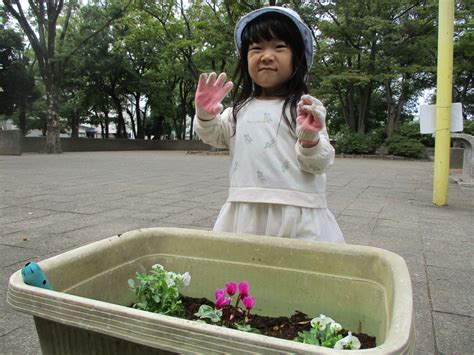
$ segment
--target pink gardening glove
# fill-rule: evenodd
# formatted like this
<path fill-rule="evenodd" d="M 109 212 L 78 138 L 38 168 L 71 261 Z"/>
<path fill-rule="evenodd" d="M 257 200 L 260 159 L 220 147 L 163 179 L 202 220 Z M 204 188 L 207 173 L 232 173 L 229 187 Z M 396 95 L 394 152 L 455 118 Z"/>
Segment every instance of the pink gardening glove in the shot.
<path fill-rule="evenodd" d="M 222 111 L 223 107 L 221 102 L 226 95 L 233 89 L 233 82 L 226 82 L 226 74 L 222 73 L 217 77 L 216 73 L 200 74 L 198 85 L 195 96 L 195 104 L 197 117 L 202 120 L 210 120 Z"/>
<path fill-rule="evenodd" d="M 309 95 L 303 95 L 297 105 L 297 119 L 296 134 L 300 142 L 303 146 L 310 145 L 316 145 L 319 141 L 319 132 L 325 128 L 326 110 L 321 102 L 317 99 Z"/>

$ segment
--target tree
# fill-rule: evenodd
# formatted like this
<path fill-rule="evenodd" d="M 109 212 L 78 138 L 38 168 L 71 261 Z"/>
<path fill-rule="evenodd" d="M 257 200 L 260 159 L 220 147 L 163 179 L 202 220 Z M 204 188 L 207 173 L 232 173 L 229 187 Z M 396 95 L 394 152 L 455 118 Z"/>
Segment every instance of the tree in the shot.
<path fill-rule="evenodd" d="M 453 102 L 461 102 L 463 107 L 463 113 L 464 119 L 470 118 L 474 120 L 474 29 L 474 17 L 473 13 L 474 7 L 470 1 L 456 1 L 455 24 L 454 58 L 453 79 Z"/>
<path fill-rule="evenodd" d="M 386 30 L 381 48 L 383 53 L 379 60 L 381 70 L 386 73 L 383 82 L 383 87 L 386 97 L 386 132 L 389 139 L 399 126 L 403 111 L 409 101 L 418 97 L 421 91 L 433 85 L 435 78 L 433 74 L 435 60 L 436 36 L 435 21 L 436 17 L 435 4 L 420 5 L 416 6 L 408 2 L 400 2 L 397 7 L 395 4 L 386 26 Z"/>
<path fill-rule="evenodd" d="M 158 80 L 169 85 L 170 90 L 174 90 L 173 97 L 175 104 L 175 113 L 172 118 L 176 133 L 178 138 L 184 138 L 187 116 L 194 116 L 193 108 L 194 93 L 200 73 L 212 71 L 220 72 L 229 71 L 233 72 L 236 60 L 233 38 L 234 21 L 243 13 L 242 6 L 235 2 L 226 1 L 222 2 L 209 1 L 203 2 L 190 2 L 189 6 L 185 6 L 184 1 L 167 1 L 157 2 L 144 0 L 141 8 L 161 25 L 161 31 L 156 31 L 156 36 L 161 42 L 161 59 L 158 68 Z M 152 106 L 152 110 L 156 112 L 158 108 Z M 190 135 L 191 139 L 193 130 L 191 126 Z M 156 99 L 151 104 L 157 104 Z"/>
<path fill-rule="evenodd" d="M 148 109 L 150 104 L 149 100 L 153 85 L 151 73 L 153 69 L 158 67 L 162 58 L 159 53 L 161 51 L 162 43 L 160 39 L 156 37 L 157 31 L 161 30 L 153 20 L 150 15 L 143 11 L 136 9 L 134 11 L 130 11 L 127 16 L 115 24 L 116 30 L 121 32 L 113 45 L 115 52 L 124 58 L 124 64 L 128 73 L 128 80 L 124 82 L 124 89 L 129 102 L 127 110 L 130 117 L 135 138 L 140 139 L 145 139 L 145 129 Z M 139 22 L 140 26 L 135 25 Z"/>
<path fill-rule="evenodd" d="M 331 1 L 295 2 L 312 29 L 317 48 L 314 68 L 311 73 L 311 87 L 323 95 L 337 97 L 337 111 L 331 115 L 341 115 L 352 132 L 366 133 L 369 127 L 374 126 L 372 120 L 384 120 L 389 134 L 396 127 L 406 103 L 416 96 L 421 89 L 431 86 L 429 75 L 432 70 L 434 56 L 429 50 L 434 31 L 434 14 L 432 5 L 424 1 L 415 2 L 407 0 L 372 0 L 362 1 L 349 0 L 342 2 Z M 380 92 L 384 92 L 387 101 L 385 114 L 382 118 L 372 116 L 372 101 Z M 414 53 L 422 53 L 422 58 Z"/>
<path fill-rule="evenodd" d="M 38 91 L 36 90 L 34 77 L 28 70 L 28 59 L 24 54 L 24 49 L 23 40 L 20 34 L 11 29 L 3 29 L 0 33 L 0 66 L 2 70 L 0 70 L 0 114 L 9 115 L 16 113 L 18 114 L 18 124 L 23 135 L 26 135 L 27 131 L 26 117 L 28 108 L 32 105 L 33 101 L 38 97 Z"/>
<path fill-rule="evenodd" d="M 366 131 L 371 96 L 376 86 L 377 74 L 376 58 L 378 53 L 381 34 L 379 30 L 380 23 L 376 13 L 379 9 L 378 2 L 367 1 L 363 4 L 357 1 L 333 2 L 324 2 L 318 1 L 307 6 L 305 13 L 309 20 L 320 32 L 313 31 L 318 48 L 316 59 L 317 64 L 313 71 L 320 83 L 312 83 L 316 87 L 320 87 L 324 91 L 329 91 L 338 97 L 343 117 L 352 131 L 362 133 Z"/>
<path fill-rule="evenodd" d="M 78 5 L 78 0 L 71 0 L 64 2 L 64 0 L 47 0 L 28 1 L 30 13 L 25 13 L 20 0 L 3 0 L 4 5 L 7 10 L 18 22 L 28 39 L 36 57 L 39 71 L 45 87 L 47 106 L 47 136 L 45 149 L 47 153 L 61 153 L 60 136 L 60 117 L 58 111 L 61 81 L 63 77 L 65 68 L 71 58 L 82 45 L 108 26 L 116 19 L 122 16 L 130 1 L 123 6 L 116 6 L 112 17 L 97 31 L 82 39 L 73 46 L 68 46 L 69 50 L 65 51 L 65 41 L 68 31 L 71 15 Z M 59 17 L 66 5 L 66 12 L 64 18 Z"/>
<path fill-rule="evenodd" d="M 80 59 L 76 64 L 74 70 L 81 79 L 84 98 L 83 102 L 89 114 L 88 123 L 101 125 L 102 137 L 109 137 L 109 123 L 115 121 L 117 127 L 115 137 L 120 138 L 127 138 L 128 134 L 123 113 L 126 102 L 126 83 L 132 79 L 131 70 L 127 65 L 127 61 L 121 50 L 121 40 L 124 31 L 119 23 L 116 27 L 117 20 L 113 26 L 109 26 L 96 35 L 93 40 L 87 43 L 77 51 L 77 55 Z M 79 25 L 75 35 L 79 38 L 86 37 L 98 31 L 98 26 L 106 21 L 110 16 L 108 8 L 94 4 L 81 8 Z"/>

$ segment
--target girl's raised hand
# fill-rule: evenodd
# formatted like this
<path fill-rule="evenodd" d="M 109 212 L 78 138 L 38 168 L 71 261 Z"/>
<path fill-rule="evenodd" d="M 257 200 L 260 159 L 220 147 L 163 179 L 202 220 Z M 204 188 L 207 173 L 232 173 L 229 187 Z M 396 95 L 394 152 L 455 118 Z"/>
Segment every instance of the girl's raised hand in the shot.
<path fill-rule="evenodd" d="M 303 146 L 313 146 L 317 144 L 319 140 L 319 132 L 325 128 L 326 110 L 322 103 L 317 99 L 309 95 L 303 95 L 297 105 L 297 120 L 296 134 Z"/>
<path fill-rule="evenodd" d="M 233 89 L 233 82 L 226 82 L 226 74 L 222 73 L 217 77 L 215 72 L 208 74 L 200 74 L 199 80 L 195 96 L 196 115 L 203 120 L 208 120 L 214 117 L 222 111 L 223 107 L 221 103 L 224 97 Z"/>

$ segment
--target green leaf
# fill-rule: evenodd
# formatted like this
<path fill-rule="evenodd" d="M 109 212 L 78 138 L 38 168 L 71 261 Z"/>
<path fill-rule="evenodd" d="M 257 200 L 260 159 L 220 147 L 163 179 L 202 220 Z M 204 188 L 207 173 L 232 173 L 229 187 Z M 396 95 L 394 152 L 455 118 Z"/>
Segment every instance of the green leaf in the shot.
<path fill-rule="evenodd" d="M 196 316 L 200 318 L 201 319 L 209 319 L 213 322 L 216 323 L 220 321 L 221 321 L 222 311 L 214 308 L 208 305 L 201 305 L 197 313 L 193 314 Z"/>

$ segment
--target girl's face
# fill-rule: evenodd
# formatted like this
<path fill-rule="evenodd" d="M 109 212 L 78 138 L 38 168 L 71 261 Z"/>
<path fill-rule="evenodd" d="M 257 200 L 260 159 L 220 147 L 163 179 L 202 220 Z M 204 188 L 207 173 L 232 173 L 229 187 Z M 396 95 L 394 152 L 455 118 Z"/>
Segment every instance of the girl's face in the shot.
<path fill-rule="evenodd" d="M 262 94 L 260 98 L 270 99 L 275 98 L 275 94 L 281 86 L 289 80 L 293 72 L 292 63 L 292 51 L 289 45 L 278 39 L 273 39 L 269 40 L 264 40 L 257 43 L 251 43 L 247 54 L 249 75 L 256 84 L 262 88 Z"/>

